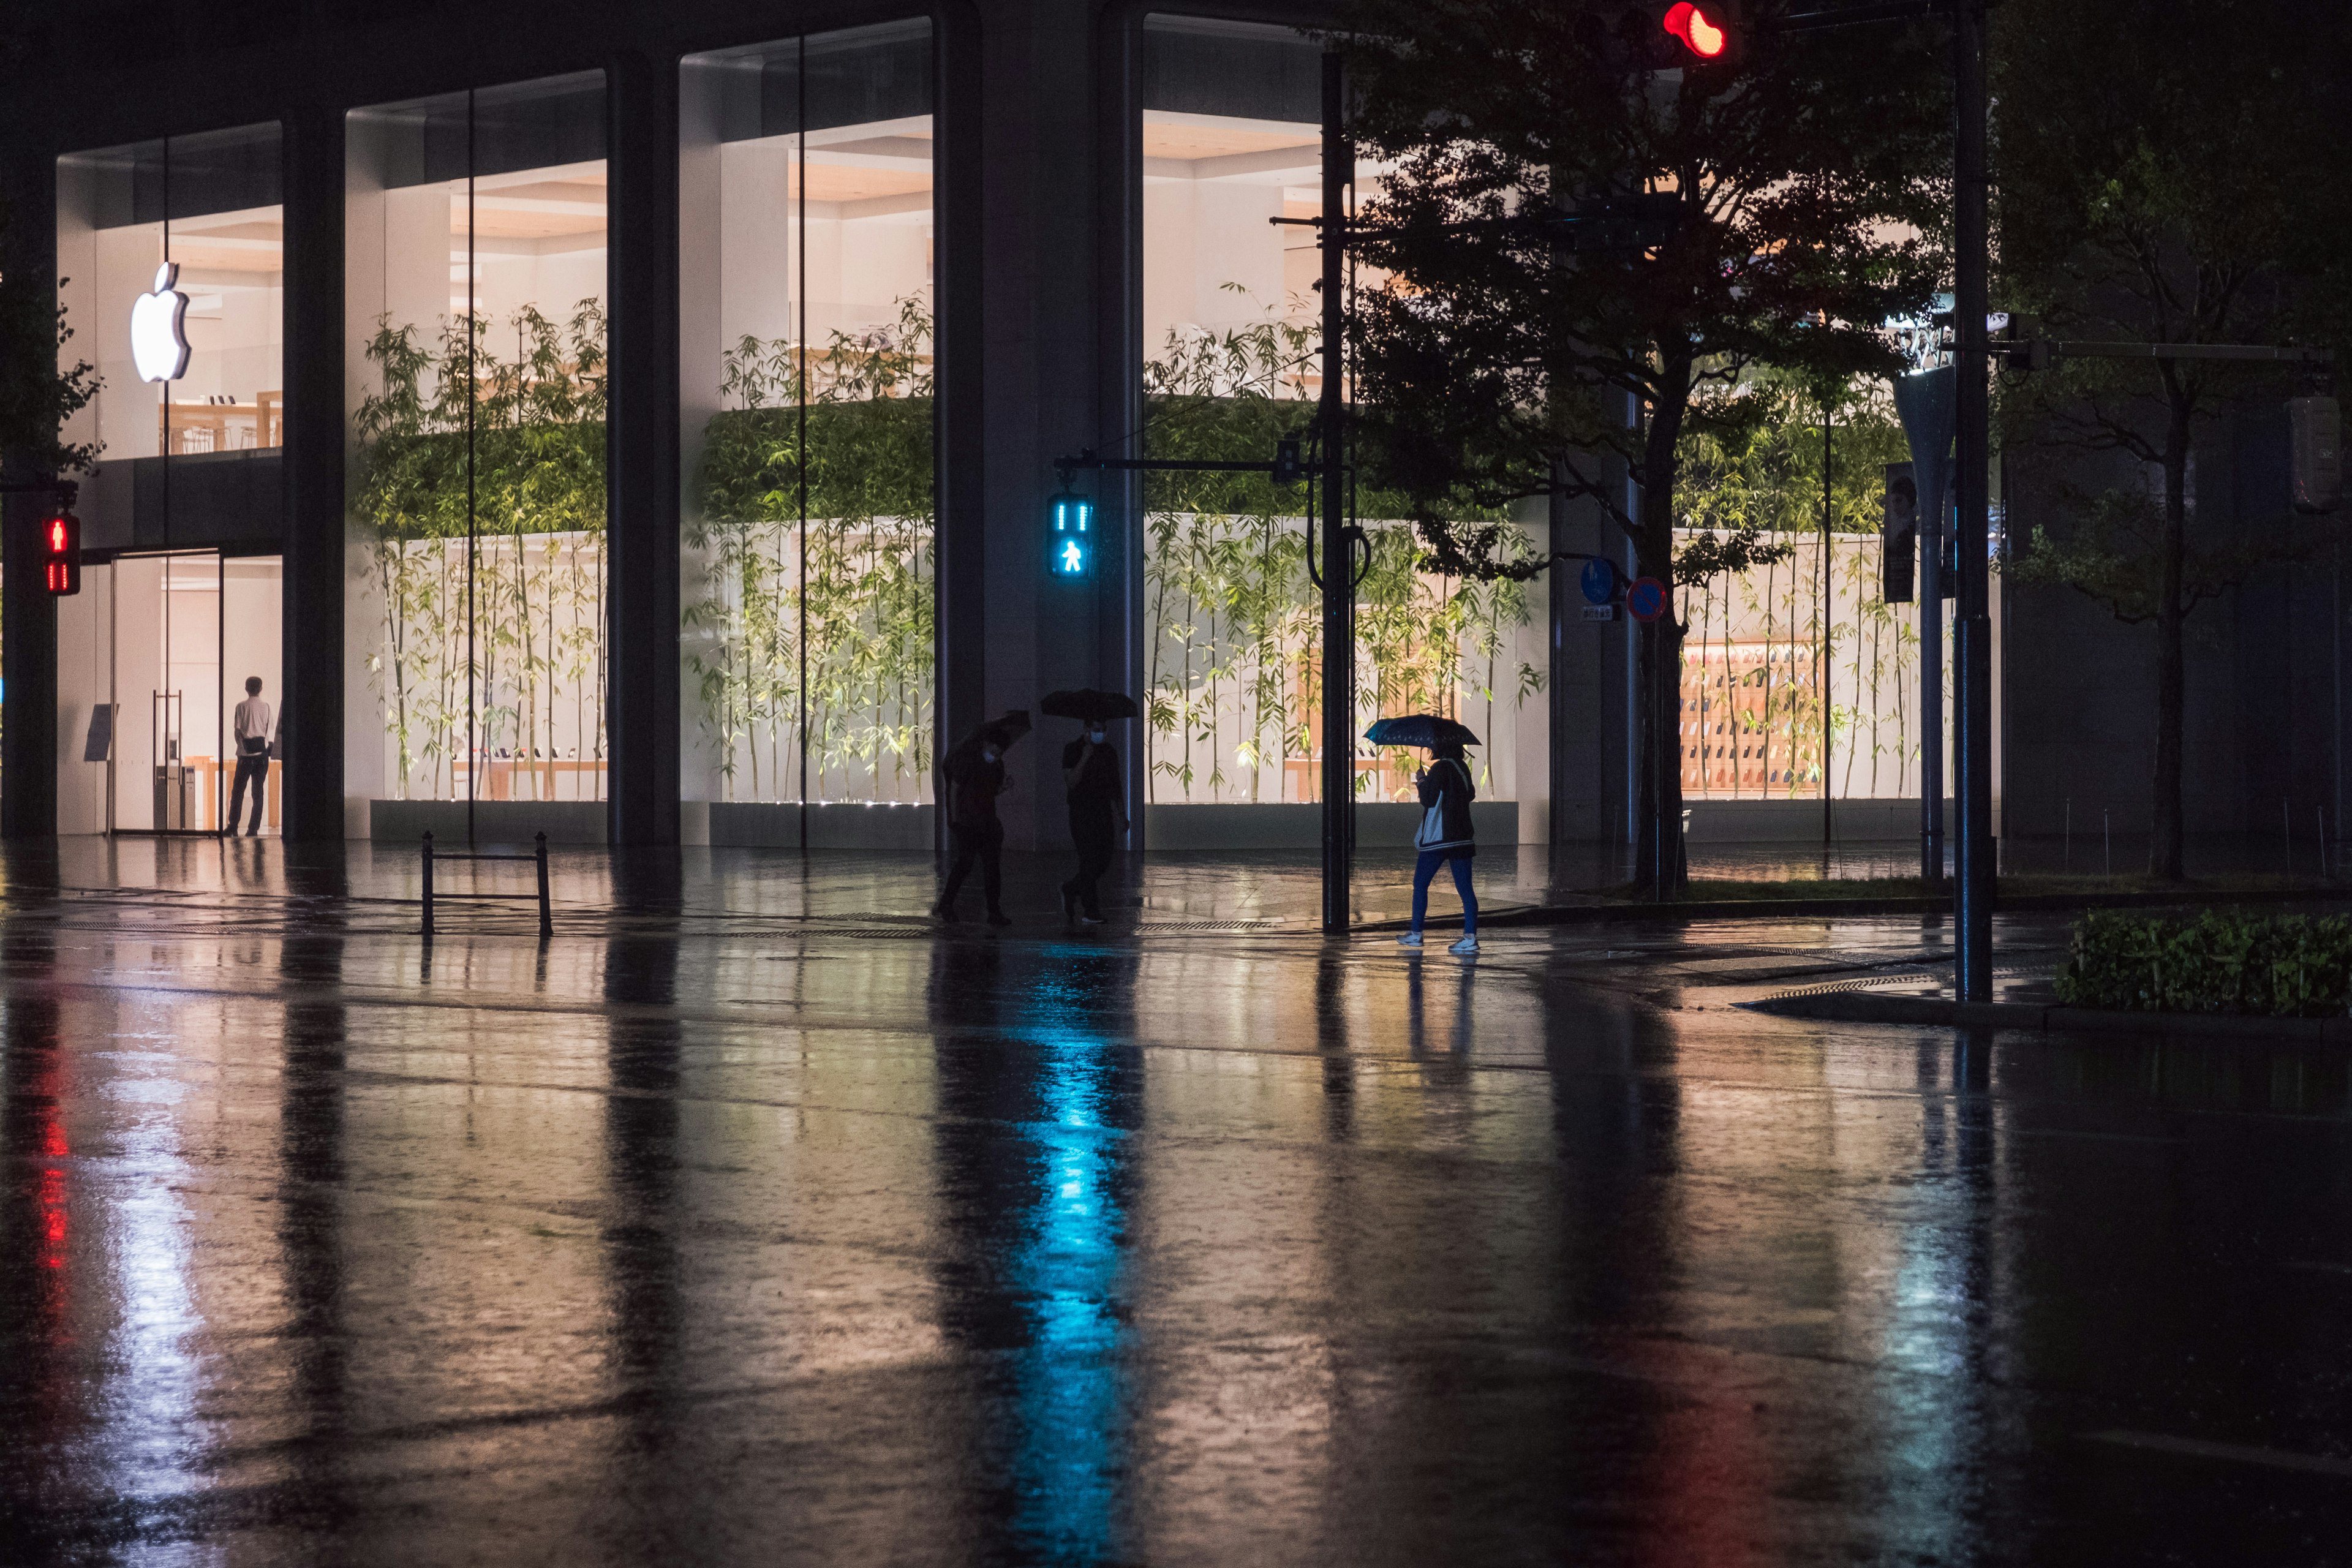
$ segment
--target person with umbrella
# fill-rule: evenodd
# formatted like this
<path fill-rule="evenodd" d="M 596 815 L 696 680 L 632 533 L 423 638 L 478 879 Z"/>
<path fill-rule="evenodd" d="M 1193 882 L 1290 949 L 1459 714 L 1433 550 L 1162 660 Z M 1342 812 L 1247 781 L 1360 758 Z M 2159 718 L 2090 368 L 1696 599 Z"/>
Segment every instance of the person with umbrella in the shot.
<path fill-rule="evenodd" d="M 1414 775 L 1423 816 L 1414 838 L 1417 853 L 1410 930 L 1397 938 L 1401 946 L 1421 948 L 1430 885 L 1440 865 L 1449 866 L 1464 909 L 1464 936 L 1447 951 L 1468 957 L 1480 952 L 1476 935 L 1477 906 L 1471 874 L 1476 847 L 1470 807 L 1476 792 L 1466 763 L 1465 746 L 1481 742 L 1467 727 L 1444 717 L 1419 714 L 1379 721 L 1366 734 L 1374 744 L 1424 747 L 1430 753 L 1429 765 Z"/>
<path fill-rule="evenodd" d="M 944 922 L 956 921 L 956 899 L 976 859 L 982 868 L 987 924 L 1001 927 L 1013 923 L 1001 909 L 1003 826 L 996 811 L 996 798 L 1011 787 L 1003 762 L 1003 752 L 1029 729 L 1027 710 L 1015 710 L 981 726 L 941 758 L 942 793 L 954 857 L 945 887 L 930 912 Z"/>
<path fill-rule="evenodd" d="M 1039 704 L 1045 714 L 1079 719 L 1085 731 L 1065 747 L 1062 758 L 1071 831 L 1079 863 L 1074 875 L 1060 887 L 1065 920 L 1082 920 L 1088 924 L 1103 924 L 1097 882 L 1111 862 L 1118 836 L 1129 827 L 1117 751 L 1107 743 L 1107 723 L 1111 719 L 1138 717 L 1135 700 L 1124 694 L 1082 689 L 1050 692 Z"/>

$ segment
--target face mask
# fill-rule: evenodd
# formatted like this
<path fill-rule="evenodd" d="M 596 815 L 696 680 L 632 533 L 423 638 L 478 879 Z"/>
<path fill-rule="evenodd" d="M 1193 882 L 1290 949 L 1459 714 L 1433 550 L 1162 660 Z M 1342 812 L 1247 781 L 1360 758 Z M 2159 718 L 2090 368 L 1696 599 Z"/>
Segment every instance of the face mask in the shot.
<path fill-rule="evenodd" d="M 996 749 L 992 747 L 984 747 L 982 753 L 984 761 L 992 762 L 997 760 L 999 754 Z"/>
<path fill-rule="evenodd" d="M 1106 732 L 1098 729 L 1089 732 L 1089 739 L 1092 743 L 1099 745 L 1103 743 L 1106 738 Z"/>

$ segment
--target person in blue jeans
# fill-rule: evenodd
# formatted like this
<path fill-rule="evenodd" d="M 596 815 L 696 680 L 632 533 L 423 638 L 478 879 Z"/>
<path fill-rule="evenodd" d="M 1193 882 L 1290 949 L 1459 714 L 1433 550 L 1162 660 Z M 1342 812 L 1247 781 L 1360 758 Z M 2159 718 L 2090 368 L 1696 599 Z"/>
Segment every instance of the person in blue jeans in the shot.
<path fill-rule="evenodd" d="M 1447 951 L 1469 956 L 1480 952 L 1476 936 L 1477 905 L 1471 880 L 1475 847 L 1470 806 L 1476 795 L 1462 744 L 1455 742 L 1431 747 L 1431 763 L 1414 776 L 1423 816 L 1414 840 L 1418 852 L 1414 878 L 1411 929 L 1397 939 L 1401 946 L 1421 948 L 1430 885 L 1440 865 L 1449 865 L 1464 910 L 1464 936 Z"/>

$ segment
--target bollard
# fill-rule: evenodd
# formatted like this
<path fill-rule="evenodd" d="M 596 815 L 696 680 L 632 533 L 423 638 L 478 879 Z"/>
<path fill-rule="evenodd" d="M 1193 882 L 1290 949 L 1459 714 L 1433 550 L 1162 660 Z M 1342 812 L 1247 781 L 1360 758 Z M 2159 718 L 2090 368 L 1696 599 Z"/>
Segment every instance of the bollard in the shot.
<path fill-rule="evenodd" d="M 536 834 L 535 854 L 541 934 L 543 939 L 552 935 L 549 868 L 546 834 L 541 831 Z"/>
<path fill-rule="evenodd" d="M 434 935 L 434 835 L 428 830 L 422 837 L 422 936 L 428 941 Z"/>

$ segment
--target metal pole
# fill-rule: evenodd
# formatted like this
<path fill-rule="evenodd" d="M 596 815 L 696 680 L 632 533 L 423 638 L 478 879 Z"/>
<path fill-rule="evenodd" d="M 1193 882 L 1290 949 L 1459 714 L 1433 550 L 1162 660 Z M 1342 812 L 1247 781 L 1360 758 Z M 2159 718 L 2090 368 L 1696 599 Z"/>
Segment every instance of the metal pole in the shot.
<path fill-rule="evenodd" d="M 434 838 L 430 830 L 424 833 L 422 840 L 422 936 L 428 940 L 434 935 L 433 902 L 434 899 Z"/>
<path fill-rule="evenodd" d="M 1344 458 L 1341 434 L 1344 317 L 1342 289 L 1346 242 L 1344 196 L 1352 166 L 1343 126 L 1342 61 L 1336 51 L 1322 56 L 1322 223 L 1321 226 L 1322 380 L 1318 419 L 1321 445 L 1321 517 L 1323 695 L 1322 925 L 1326 931 L 1346 931 L 1350 914 L 1349 814 L 1353 800 L 1352 551 L 1345 533 L 1343 510 Z"/>
<path fill-rule="evenodd" d="M 1943 784 L 1944 766 L 1944 710 L 1943 647 L 1945 513 L 1948 494 L 1940 491 L 1932 498 L 1923 493 L 1919 500 L 1917 542 L 1919 567 L 1917 622 L 1919 649 L 1920 801 L 1921 876 L 1931 888 L 1942 880 L 1944 863 Z"/>
<path fill-rule="evenodd" d="M 1963 1002 L 1990 1002 L 1994 864 L 1991 834 L 1991 665 L 1989 567 L 1989 420 L 1987 121 L 1983 0 L 1963 0 L 1955 9 L 1956 163 L 1956 242 L 1955 310 L 1958 325 L 1958 383 L 1956 393 L 1958 591 L 1956 607 L 1958 853 L 1956 913 L 1958 999 Z"/>

